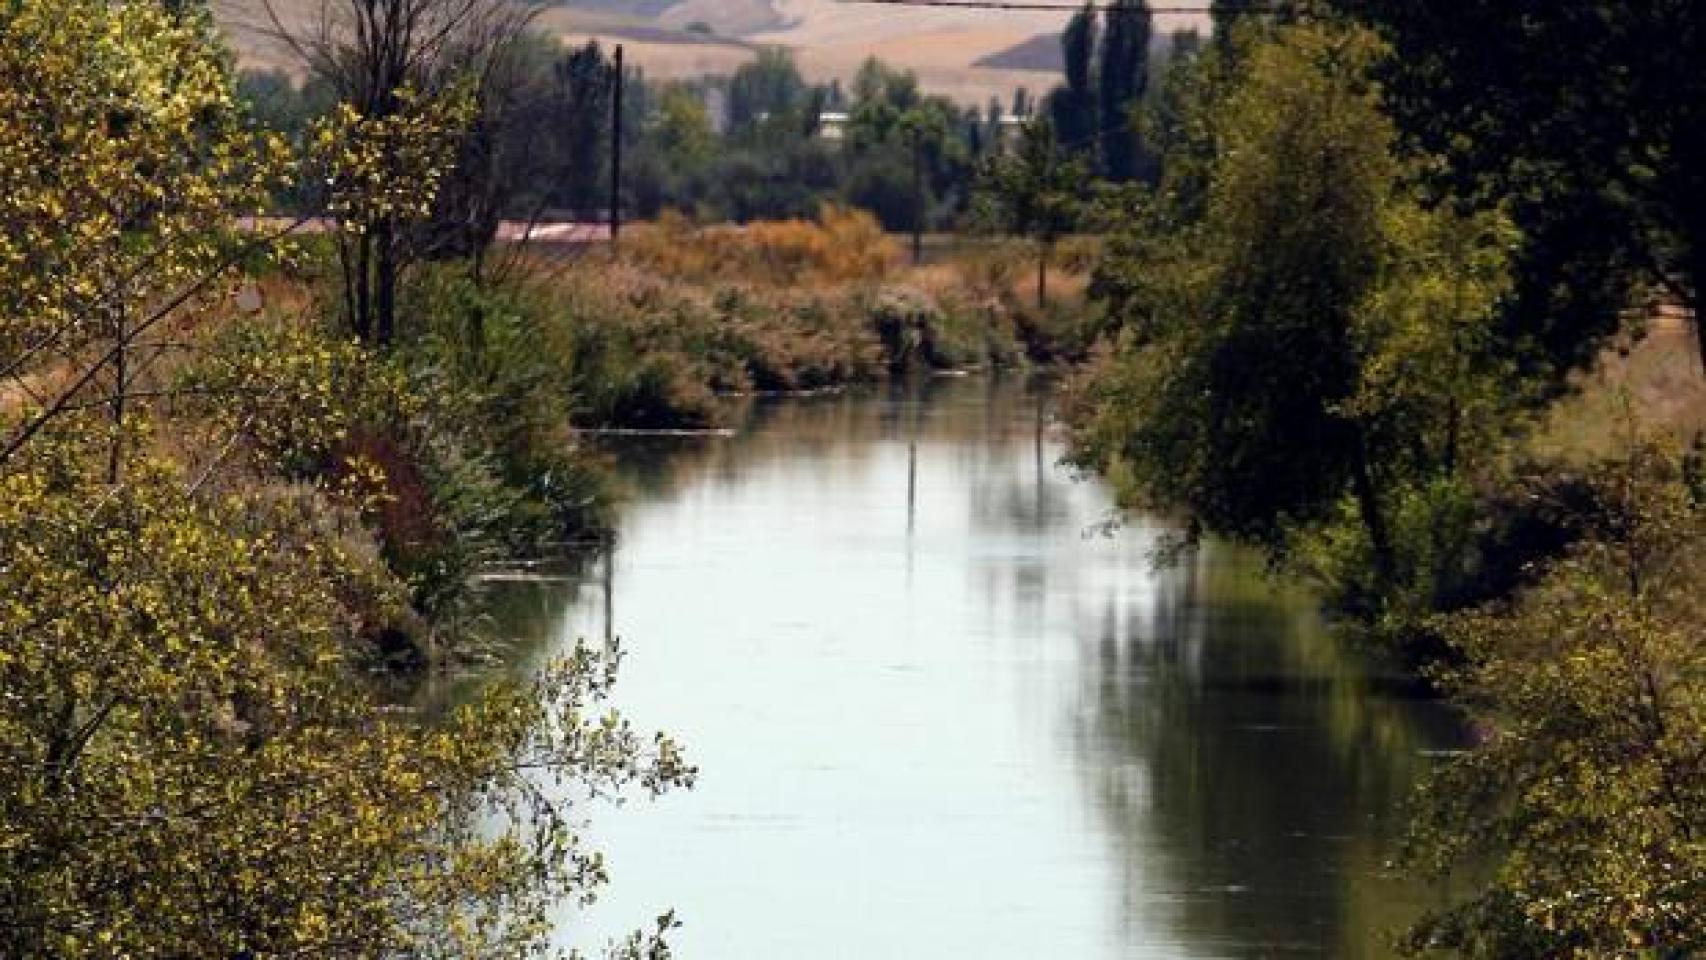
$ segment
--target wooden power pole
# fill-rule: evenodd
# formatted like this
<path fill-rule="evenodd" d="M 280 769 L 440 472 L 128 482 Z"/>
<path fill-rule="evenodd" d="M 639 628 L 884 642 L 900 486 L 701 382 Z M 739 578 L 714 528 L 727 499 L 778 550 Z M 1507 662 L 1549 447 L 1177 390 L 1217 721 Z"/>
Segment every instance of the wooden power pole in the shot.
<path fill-rule="evenodd" d="M 923 235 L 927 213 L 927 201 L 924 183 L 924 158 L 923 131 L 921 127 L 915 127 L 913 131 L 913 189 L 914 217 L 913 242 L 913 261 L 915 266 L 923 264 Z"/>
<path fill-rule="evenodd" d="M 613 257 L 619 253 L 622 220 L 621 205 L 625 67 L 623 45 L 617 44 L 614 50 L 612 112 L 612 140 L 609 220 L 611 249 Z"/>

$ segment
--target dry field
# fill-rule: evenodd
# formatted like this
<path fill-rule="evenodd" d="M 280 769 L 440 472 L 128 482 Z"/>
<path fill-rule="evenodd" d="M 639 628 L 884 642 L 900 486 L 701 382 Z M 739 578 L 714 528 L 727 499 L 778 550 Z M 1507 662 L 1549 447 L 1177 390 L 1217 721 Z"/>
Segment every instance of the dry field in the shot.
<path fill-rule="evenodd" d="M 1616 454 L 1625 442 L 1631 427 L 1670 434 L 1685 443 L 1706 432 L 1706 374 L 1702 370 L 1692 324 L 1678 311 L 1664 311 L 1649 320 L 1645 335 L 1637 339 L 1623 335 L 1606 351 L 1596 368 L 1575 378 L 1576 392 L 1549 411 L 1534 441 L 1539 452 L 1583 460 Z"/>
<path fill-rule="evenodd" d="M 850 81 L 866 58 L 874 55 L 892 64 L 917 71 L 926 90 L 981 107 L 993 94 L 1006 101 L 1019 85 L 1040 93 L 1059 81 L 1055 74 L 1020 70 L 992 70 L 973 66 L 977 60 L 1006 50 L 1044 32 L 1059 31 L 1066 15 L 1026 13 L 1009 15 L 945 10 L 903 10 L 838 3 L 833 0 L 775 0 L 775 5 L 747 0 L 685 0 L 647 23 L 652 26 L 682 29 L 694 22 L 706 23 L 719 33 L 717 39 L 697 39 L 684 33 L 679 42 L 658 42 L 631 29 L 637 24 L 602 12 L 569 8 L 556 8 L 543 15 L 539 25 L 573 43 L 593 38 L 624 44 L 628 59 L 656 78 L 685 78 L 730 72 L 754 55 L 755 45 L 780 46 L 792 50 L 808 79 Z"/>
<path fill-rule="evenodd" d="M 690 0 L 623 3 L 612 0 L 585 0 L 544 10 L 539 27 L 575 43 L 592 38 L 625 44 L 628 59 L 656 78 L 681 78 L 728 73 L 753 56 L 757 45 L 779 45 L 794 50 L 804 72 L 815 81 L 850 80 L 866 57 L 874 56 L 918 72 L 925 89 L 980 107 L 993 95 L 1008 100 L 1016 86 L 1040 95 L 1059 81 L 1057 73 L 976 67 L 977 61 L 1005 51 L 1039 35 L 1059 33 L 1075 5 L 1063 0 L 1063 12 L 909 9 L 825 0 Z M 213 0 L 244 65 L 290 67 L 286 54 L 266 39 L 263 0 Z M 297 24 L 312 22 L 328 0 L 273 0 L 287 18 Z M 1200 16 L 1168 16 L 1156 25 L 1158 30 L 1204 25 Z M 687 31 L 689 24 L 707 24 L 717 35 L 710 39 Z"/>

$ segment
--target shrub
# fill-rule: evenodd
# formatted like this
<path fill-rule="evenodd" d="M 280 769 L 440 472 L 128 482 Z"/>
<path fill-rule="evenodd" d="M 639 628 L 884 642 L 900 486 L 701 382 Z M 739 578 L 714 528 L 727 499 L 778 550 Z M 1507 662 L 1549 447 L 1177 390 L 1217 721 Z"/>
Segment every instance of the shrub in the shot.
<path fill-rule="evenodd" d="M 1411 866 L 1444 876 L 1464 860 L 1498 859 L 1469 897 L 1414 929 L 1409 946 L 1417 953 L 1449 947 L 1467 956 L 1686 956 L 1706 944 L 1706 779 L 1700 775 L 1706 717 L 1706 648 L 1699 633 L 1706 588 L 1706 511 L 1687 482 L 1685 465 L 1676 451 L 1638 439 L 1626 458 L 1599 466 L 1586 481 L 1594 511 L 1583 538 L 1515 599 L 1449 619 L 1444 632 L 1463 664 L 1443 676 L 1486 733 L 1478 747 L 1440 769 L 1427 788 L 1408 851 Z"/>
<path fill-rule="evenodd" d="M 666 213 L 657 222 L 632 228 L 624 253 L 632 262 L 673 277 L 706 281 L 719 280 L 786 286 L 809 282 L 879 281 L 900 261 L 900 248 L 884 232 L 880 224 L 867 212 L 825 204 L 815 220 L 760 221 L 742 226 L 696 227 L 680 214 Z"/>

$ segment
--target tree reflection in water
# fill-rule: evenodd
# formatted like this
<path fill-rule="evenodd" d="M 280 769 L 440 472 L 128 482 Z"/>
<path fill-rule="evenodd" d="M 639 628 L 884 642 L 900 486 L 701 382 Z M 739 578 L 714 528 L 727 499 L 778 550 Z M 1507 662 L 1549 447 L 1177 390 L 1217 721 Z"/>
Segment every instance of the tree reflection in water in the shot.
<path fill-rule="evenodd" d="M 1370 673 L 1365 659 L 1342 649 L 1324 628 L 1305 597 L 1271 582 L 1252 558 L 1212 543 L 1174 568 L 1156 574 L 1153 607 L 1120 617 L 1111 609 L 1084 643 L 1082 701 L 1075 725 L 1086 754 L 1098 758 L 1081 766 L 1125 867 L 1125 913 L 1133 927 L 1153 926 L 1162 916 L 1214 955 L 1265 956 L 1296 954 L 1367 957 L 1389 956 L 1388 938 L 1428 905 L 1437 905 L 1437 894 L 1393 878 L 1383 868 L 1401 831 L 1404 801 L 1433 751 L 1456 743 L 1460 733 L 1443 707 L 1410 699 Z"/>

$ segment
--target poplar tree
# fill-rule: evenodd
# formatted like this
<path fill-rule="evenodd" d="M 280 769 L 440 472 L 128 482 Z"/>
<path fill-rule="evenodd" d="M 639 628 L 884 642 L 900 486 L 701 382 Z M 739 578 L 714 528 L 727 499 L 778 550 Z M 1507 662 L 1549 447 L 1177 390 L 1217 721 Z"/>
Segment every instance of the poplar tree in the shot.
<path fill-rule="evenodd" d="M 1104 174 L 1108 179 L 1122 182 L 1136 179 L 1147 173 L 1145 159 L 1135 126 L 1134 110 L 1142 99 L 1148 86 L 1149 49 L 1152 35 L 1152 17 L 1146 0 L 1116 0 L 1106 10 L 1106 23 L 1102 39 L 1098 73 L 1100 138 Z"/>
<path fill-rule="evenodd" d="M 1051 93 L 1047 105 L 1052 129 L 1058 143 L 1071 152 L 1095 155 L 1098 124 L 1094 75 L 1094 65 L 1097 43 L 1097 17 L 1093 7 L 1087 5 L 1070 20 L 1062 39 L 1065 62 L 1065 84 Z"/>
<path fill-rule="evenodd" d="M 1032 238 L 1038 246 L 1037 296 L 1039 309 L 1047 306 L 1048 267 L 1057 241 L 1077 225 L 1084 209 L 1089 172 L 1082 158 L 1064 154 L 1048 121 L 1038 119 L 1025 125 L 1017 149 L 993 158 L 982 174 L 980 186 L 985 215 L 1003 232 Z"/>

